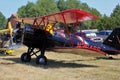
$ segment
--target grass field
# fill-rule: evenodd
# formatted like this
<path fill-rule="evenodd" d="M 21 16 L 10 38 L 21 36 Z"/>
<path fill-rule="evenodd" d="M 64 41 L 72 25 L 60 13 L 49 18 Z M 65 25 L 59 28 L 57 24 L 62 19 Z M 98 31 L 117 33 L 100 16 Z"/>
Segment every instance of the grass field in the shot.
<path fill-rule="evenodd" d="M 70 54 L 60 53 L 50 52 L 46 52 L 46 55 L 48 59 L 48 64 L 45 66 L 41 65 L 37 65 L 35 62 L 35 58 L 37 58 L 33 56 L 31 62 L 27 63 L 25 63 L 21 62 L 20 57 L 22 53 L 26 51 L 26 47 L 21 47 L 23 48 L 16 49 L 14 53 L 11 55 L 0 54 L 0 80 L 120 80 L 120 55 L 116 56 L 113 57 L 116 57 L 112 60 L 107 59 L 103 57 L 93 58 L 95 57 L 85 57 L 78 55 Z"/>

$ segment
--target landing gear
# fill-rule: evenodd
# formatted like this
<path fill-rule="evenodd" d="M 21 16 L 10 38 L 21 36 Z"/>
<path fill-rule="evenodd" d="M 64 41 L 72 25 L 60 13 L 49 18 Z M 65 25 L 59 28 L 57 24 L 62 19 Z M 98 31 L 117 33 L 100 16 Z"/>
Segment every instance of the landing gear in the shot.
<path fill-rule="evenodd" d="M 36 64 L 40 64 L 45 65 L 47 64 L 47 58 L 44 56 L 41 55 L 37 57 L 36 60 Z"/>
<path fill-rule="evenodd" d="M 31 56 L 34 55 L 36 56 L 36 64 L 46 65 L 47 63 L 47 59 L 44 55 L 45 51 L 45 49 L 43 49 L 39 50 L 41 49 L 37 50 L 34 51 L 34 48 L 28 48 L 28 52 L 22 54 L 21 57 L 21 61 L 24 62 L 30 62 L 31 60 Z M 40 52 L 41 52 L 41 54 L 37 56 L 36 52 L 37 53 Z"/>
<path fill-rule="evenodd" d="M 24 62 L 30 62 L 31 58 L 30 54 L 28 53 L 23 53 L 21 56 L 21 61 Z"/>

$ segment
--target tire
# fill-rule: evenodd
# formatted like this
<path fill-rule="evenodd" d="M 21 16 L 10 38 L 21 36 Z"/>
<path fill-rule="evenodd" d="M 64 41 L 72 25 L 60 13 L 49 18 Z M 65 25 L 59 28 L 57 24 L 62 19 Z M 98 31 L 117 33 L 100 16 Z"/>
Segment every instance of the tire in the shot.
<path fill-rule="evenodd" d="M 44 56 L 41 55 L 37 57 L 36 60 L 36 64 L 46 65 L 47 63 L 47 58 Z"/>
<path fill-rule="evenodd" d="M 21 56 L 21 61 L 24 62 L 30 62 L 31 58 L 30 54 L 26 53 L 23 53 Z"/>

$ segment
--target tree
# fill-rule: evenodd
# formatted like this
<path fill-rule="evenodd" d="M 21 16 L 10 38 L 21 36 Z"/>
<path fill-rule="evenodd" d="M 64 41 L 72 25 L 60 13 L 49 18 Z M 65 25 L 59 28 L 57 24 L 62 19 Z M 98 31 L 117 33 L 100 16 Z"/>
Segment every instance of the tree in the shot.
<path fill-rule="evenodd" d="M 28 2 L 26 6 L 21 6 L 23 7 L 19 8 L 17 13 L 19 14 L 19 17 L 34 17 L 39 16 L 39 12 L 35 4 L 31 2 Z"/>
<path fill-rule="evenodd" d="M 118 5 L 120 4 L 116 5 L 115 9 L 114 9 L 112 14 L 111 12 L 111 17 L 115 17 L 120 16 L 120 5 Z"/>
<path fill-rule="evenodd" d="M 28 4 L 26 6 L 26 11 L 27 15 L 25 16 L 30 17 L 35 17 L 39 16 L 38 11 L 39 13 L 38 9 L 34 3 L 30 2 L 28 2 Z"/>
<path fill-rule="evenodd" d="M 105 15 L 104 15 L 103 19 L 105 20 L 103 21 L 105 29 L 112 29 L 112 27 L 113 21 L 112 23 L 111 18 Z"/>
<path fill-rule="evenodd" d="M 26 17 L 26 13 L 25 8 L 27 6 L 23 6 L 19 8 L 18 9 L 17 13 L 19 17 Z"/>
<path fill-rule="evenodd" d="M 111 17 L 114 22 L 115 20 L 115 24 L 113 24 L 114 26 L 113 25 L 114 29 L 116 27 L 120 27 L 120 5 L 118 5 L 120 4 L 116 5 L 115 9 L 114 9 L 112 14 L 111 12 Z"/>
<path fill-rule="evenodd" d="M 60 11 L 66 10 L 66 2 L 63 0 L 58 0 L 57 2 L 57 6 Z"/>
<path fill-rule="evenodd" d="M 92 8 L 91 7 L 90 12 L 99 17 L 101 17 L 102 16 L 98 10 L 94 8 Z"/>
<path fill-rule="evenodd" d="M 56 3 L 55 4 L 55 0 L 38 0 L 36 4 L 39 9 L 38 8 L 39 12 L 40 15 L 45 15 L 53 13 L 60 11 L 59 10 Z"/>
<path fill-rule="evenodd" d="M 4 15 L 0 12 L 0 30 L 3 29 L 5 29 L 7 21 Z"/>
<path fill-rule="evenodd" d="M 78 0 L 66 0 L 66 9 L 68 9 L 75 8 L 80 9 L 80 1 Z"/>
<path fill-rule="evenodd" d="M 20 8 L 19 8 L 17 13 L 18 13 L 20 17 L 33 17 L 45 15 L 52 13 L 58 12 L 59 10 L 57 7 L 57 3 L 56 5 L 55 0 L 38 0 L 35 4 L 31 2 L 28 2 L 27 5 L 23 6 Z"/>
<path fill-rule="evenodd" d="M 86 4 L 88 3 L 81 3 L 80 8 L 80 9 L 90 12 L 90 7 Z"/>

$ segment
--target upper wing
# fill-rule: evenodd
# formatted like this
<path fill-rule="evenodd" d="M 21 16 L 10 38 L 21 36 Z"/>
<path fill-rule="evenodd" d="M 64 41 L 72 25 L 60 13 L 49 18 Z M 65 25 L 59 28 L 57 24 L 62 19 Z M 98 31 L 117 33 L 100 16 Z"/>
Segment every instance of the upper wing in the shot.
<path fill-rule="evenodd" d="M 43 16 L 36 17 L 32 18 L 17 18 L 16 21 L 25 23 L 35 25 L 39 25 L 37 26 L 41 25 L 44 25 L 50 23 L 62 22 L 65 23 L 72 23 L 79 22 L 87 20 L 93 20 L 98 18 L 98 17 L 92 14 L 82 10 L 76 9 L 69 9 L 71 10 L 67 10 L 60 12 L 56 13 Z"/>

